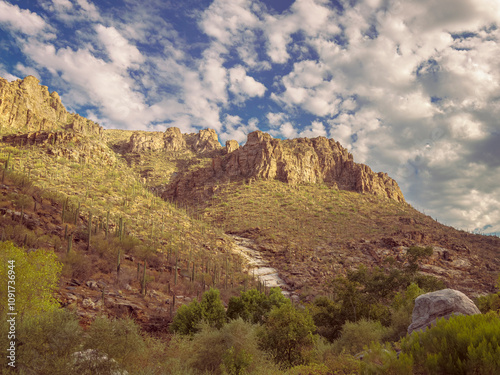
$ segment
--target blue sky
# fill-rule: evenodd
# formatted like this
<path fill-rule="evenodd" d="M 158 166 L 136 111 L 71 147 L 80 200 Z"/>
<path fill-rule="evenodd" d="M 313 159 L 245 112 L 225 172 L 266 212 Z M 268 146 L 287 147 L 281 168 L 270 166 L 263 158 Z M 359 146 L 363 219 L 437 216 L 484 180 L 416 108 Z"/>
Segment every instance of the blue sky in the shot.
<path fill-rule="evenodd" d="M 243 143 L 250 131 L 260 129 L 280 138 L 327 136 L 338 141 L 352 152 L 356 162 L 367 163 L 374 171 L 385 171 L 398 181 L 407 200 L 417 208 L 444 223 L 465 229 L 485 228 L 486 232 L 500 232 L 500 2 L 496 0 L 299 0 L 130 1 L 52 0 L 0 1 L 0 76 L 12 80 L 31 74 L 60 94 L 66 107 L 98 122 L 106 128 L 162 130 L 173 125 L 189 133 L 209 126 L 217 131 L 222 142 L 233 138 Z"/>

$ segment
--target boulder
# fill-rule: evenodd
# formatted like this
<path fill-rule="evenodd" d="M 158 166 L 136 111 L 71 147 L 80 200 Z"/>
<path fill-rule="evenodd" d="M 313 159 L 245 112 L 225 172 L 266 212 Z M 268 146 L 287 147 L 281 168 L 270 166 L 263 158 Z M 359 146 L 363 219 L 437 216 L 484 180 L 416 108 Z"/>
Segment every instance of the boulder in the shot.
<path fill-rule="evenodd" d="M 412 316 L 412 322 L 408 329 L 409 334 L 415 331 L 423 331 L 436 323 L 437 319 L 442 318 L 448 319 L 453 315 L 472 315 L 481 313 L 472 300 L 463 293 L 459 291 L 451 289 L 445 289 L 424 294 L 416 298 Z"/>

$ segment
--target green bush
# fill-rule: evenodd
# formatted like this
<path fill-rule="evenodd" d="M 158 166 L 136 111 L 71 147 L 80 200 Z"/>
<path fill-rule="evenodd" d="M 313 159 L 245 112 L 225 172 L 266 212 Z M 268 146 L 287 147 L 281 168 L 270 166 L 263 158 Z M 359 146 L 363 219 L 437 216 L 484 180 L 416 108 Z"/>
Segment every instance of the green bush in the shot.
<path fill-rule="evenodd" d="M 269 296 L 254 289 L 252 289 L 245 292 L 241 292 L 240 297 L 231 297 L 228 304 L 227 317 L 230 319 L 242 318 L 244 320 L 255 324 L 259 324 L 263 323 L 265 318 L 274 307 L 278 307 L 290 302 L 281 292 L 281 288 L 272 288 L 269 293 Z"/>
<path fill-rule="evenodd" d="M 266 354 L 259 350 L 256 333 L 257 327 L 240 319 L 230 321 L 220 329 L 209 326 L 206 322 L 199 325 L 200 330 L 190 338 L 184 338 L 174 337 L 170 346 L 167 350 L 170 355 L 178 358 L 178 363 L 173 362 L 171 367 L 180 373 L 193 373 L 200 374 L 204 373 L 215 374 L 259 374 L 275 373 L 274 365 L 266 359 Z"/>
<path fill-rule="evenodd" d="M 73 372 L 73 359 L 72 354 L 78 351 L 81 346 L 82 338 L 82 331 L 80 327 L 76 316 L 64 309 L 58 309 L 51 311 L 42 313 L 36 316 L 28 316 L 18 323 L 16 330 L 16 341 L 17 345 L 16 358 L 16 366 L 20 373 L 44 375 L 65 375 Z M 6 356 L 1 356 L 0 365 L 5 369 L 5 364 Z M 2 339 L 7 336 L 2 329 Z M 2 340 L 2 347 L 7 347 Z"/>
<path fill-rule="evenodd" d="M 425 292 L 416 284 L 412 283 L 407 287 L 406 291 L 398 293 L 395 297 L 392 303 L 391 322 L 390 328 L 392 332 L 388 338 L 393 341 L 397 341 L 402 337 L 406 336 L 408 327 L 411 323 L 413 310 L 416 298 Z"/>
<path fill-rule="evenodd" d="M 191 335 L 199 331 L 199 324 L 203 321 L 207 322 L 212 327 L 219 329 L 223 326 L 226 320 L 226 315 L 224 307 L 220 298 L 220 292 L 216 289 L 211 289 L 203 294 L 201 302 L 195 300 L 187 305 L 183 305 L 178 309 L 171 326 L 171 330 L 182 335 Z"/>
<path fill-rule="evenodd" d="M 448 320 L 440 319 L 434 327 L 423 332 L 415 332 L 410 336 L 402 340 L 402 351 L 413 358 L 417 371 L 421 371 L 434 374 L 495 374 L 500 373 L 500 316 L 494 312 L 483 315 L 461 316 L 454 316 Z"/>
<path fill-rule="evenodd" d="M 15 281 L 15 310 L 18 314 L 19 318 L 30 315 L 33 316 L 41 312 L 48 311 L 56 309 L 59 305 L 53 294 L 57 289 L 62 266 L 59 262 L 57 256 L 54 252 L 45 250 L 39 250 L 28 252 L 15 246 L 10 242 L 0 242 L 0 283 L 7 289 L 8 281 Z M 7 307 L 7 293 L 2 293 L 2 298 L 0 305 L 0 312 L 3 312 Z M 15 266 L 9 269 L 9 265 Z"/>
<path fill-rule="evenodd" d="M 361 374 L 366 375 L 409 375 L 413 374 L 413 361 L 412 357 L 402 353 L 398 355 L 396 351 L 391 348 L 389 344 L 384 344 L 373 342 L 367 349 L 364 355 L 363 359 L 360 363 L 361 370 Z"/>
<path fill-rule="evenodd" d="M 314 343 L 314 338 L 313 334 L 316 329 L 313 319 L 308 310 L 299 311 L 290 304 L 283 304 L 281 307 L 273 309 L 269 315 L 265 323 L 261 328 L 259 333 L 260 347 L 269 353 L 275 362 L 282 368 L 286 368 L 307 363 L 304 354 L 312 348 Z"/>
<path fill-rule="evenodd" d="M 350 354 L 354 354 L 358 353 L 366 346 L 373 342 L 380 343 L 388 333 L 389 329 L 385 327 L 378 321 L 374 321 L 362 319 L 357 322 L 347 322 L 343 325 L 340 338 L 333 343 L 337 353 L 344 351 Z"/>
<path fill-rule="evenodd" d="M 103 365 L 112 366 L 111 360 L 115 361 L 120 365 L 128 369 L 134 368 L 134 365 L 143 352 L 145 347 L 144 341 L 141 335 L 139 326 L 130 319 L 110 319 L 106 317 L 98 317 L 91 325 L 87 333 L 87 337 L 84 344 L 84 349 L 91 349 L 97 351 L 99 356 L 106 356 L 109 360 Z"/>

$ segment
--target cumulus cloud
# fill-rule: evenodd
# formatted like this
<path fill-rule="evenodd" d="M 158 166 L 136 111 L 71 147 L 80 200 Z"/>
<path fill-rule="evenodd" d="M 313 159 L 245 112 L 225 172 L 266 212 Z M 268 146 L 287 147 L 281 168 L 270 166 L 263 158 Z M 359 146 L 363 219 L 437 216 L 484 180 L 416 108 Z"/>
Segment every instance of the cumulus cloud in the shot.
<path fill-rule="evenodd" d="M 34 35 L 49 27 L 41 16 L 26 9 L 21 9 L 18 5 L 13 5 L 4 1 L 0 1 L 0 25 L 2 24 L 13 31 L 22 33 L 28 35 Z"/>
<path fill-rule="evenodd" d="M 242 66 L 238 66 L 229 70 L 229 77 L 230 85 L 229 90 L 235 95 L 241 99 L 239 100 L 244 100 L 245 98 L 258 96 L 260 97 L 264 95 L 266 88 L 262 83 L 258 82 L 253 78 L 247 75 L 245 70 Z"/>
<path fill-rule="evenodd" d="M 144 58 L 135 45 L 131 45 L 114 27 L 106 27 L 100 24 L 95 27 L 100 42 L 104 45 L 108 53 L 109 57 L 113 62 L 115 64 L 121 68 L 138 67 L 138 64 L 144 61 Z"/>

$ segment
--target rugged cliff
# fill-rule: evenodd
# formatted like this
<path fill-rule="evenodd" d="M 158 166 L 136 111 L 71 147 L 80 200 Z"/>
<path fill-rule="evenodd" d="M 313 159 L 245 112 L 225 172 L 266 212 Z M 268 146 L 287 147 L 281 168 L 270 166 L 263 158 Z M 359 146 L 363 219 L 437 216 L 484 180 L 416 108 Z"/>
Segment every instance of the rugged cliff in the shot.
<path fill-rule="evenodd" d="M 258 131 L 249 134 L 245 145 L 239 148 L 235 141 L 229 141 L 221 154 L 214 157 L 211 166 L 186 173 L 180 174 L 167 188 L 162 195 L 166 198 L 188 200 L 200 195 L 208 195 L 213 192 L 213 187 L 216 183 L 239 180 L 266 179 L 277 180 L 291 184 L 308 183 L 323 183 L 341 189 L 382 196 L 404 203 L 404 197 L 396 182 L 386 174 L 381 172 L 375 174 L 367 165 L 354 163 L 352 155 L 336 141 L 322 137 L 312 139 L 304 138 L 285 140 L 274 139 L 268 134 Z"/>
<path fill-rule="evenodd" d="M 179 128 L 172 127 L 163 132 L 134 132 L 125 146 L 125 152 L 132 153 L 140 153 L 152 151 L 182 151 L 189 150 L 198 153 L 202 153 L 221 149 L 222 147 L 219 142 L 216 132 L 212 129 L 202 129 L 198 133 L 182 134 Z"/>
<path fill-rule="evenodd" d="M 32 76 L 28 76 L 24 79 L 10 82 L 0 77 L 0 132 L 4 133 L 23 132 L 21 133 L 38 132 L 47 132 L 65 129 L 66 130 L 71 129 L 76 132 L 88 135 L 101 135 L 103 130 L 102 127 L 92 121 L 73 113 L 69 113 L 63 105 L 57 92 L 50 93 L 47 87 L 39 84 L 39 80 Z"/>

